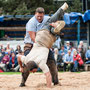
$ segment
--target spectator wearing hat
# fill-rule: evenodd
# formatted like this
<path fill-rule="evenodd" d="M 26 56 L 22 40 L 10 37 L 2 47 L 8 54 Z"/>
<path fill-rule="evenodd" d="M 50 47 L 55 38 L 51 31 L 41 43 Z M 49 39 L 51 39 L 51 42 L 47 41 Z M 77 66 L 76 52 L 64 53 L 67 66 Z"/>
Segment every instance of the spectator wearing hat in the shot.
<path fill-rule="evenodd" d="M 70 44 L 70 43 L 71 42 L 67 41 L 65 47 L 65 49 L 70 50 L 70 46 L 71 48 Z"/>
<path fill-rule="evenodd" d="M 71 54 L 71 50 L 68 50 L 68 53 L 65 55 L 64 60 L 64 71 L 66 71 L 66 67 L 68 67 L 68 68 L 72 73 L 73 69 L 73 56 Z"/>
<path fill-rule="evenodd" d="M 86 60 L 86 62 L 84 63 L 89 64 L 90 64 L 90 47 L 89 45 L 88 49 L 85 54 Z"/>
<path fill-rule="evenodd" d="M 2 60 L 0 66 L 4 71 L 8 71 L 9 69 L 9 59 L 8 52 L 5 52 L 5 55 Z"/>

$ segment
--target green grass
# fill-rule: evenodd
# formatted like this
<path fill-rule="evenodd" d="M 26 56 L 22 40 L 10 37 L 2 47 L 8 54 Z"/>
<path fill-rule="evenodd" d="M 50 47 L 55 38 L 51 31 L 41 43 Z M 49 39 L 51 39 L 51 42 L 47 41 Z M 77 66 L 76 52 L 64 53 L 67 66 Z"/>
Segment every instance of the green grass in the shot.
<path fill-rule="evenodd" d="M 22 73 L 20 72 L 4 72 L 0 73 L 0 75 L 11 75 L 18 74 L 18 75 Z M 62 71 L 57 71 L 60 73 L 65 73 Z M 42 72 L 36 72 L 39 73 L 44 73 Z M 76 73 L 81 73 L 79 72 L 73 72 Z"/>
<path fill-rule="evenodd" d="M 9 75 L 18 74 L 22 74 L 19 72 L 3 72 L 1 73 L 0 74 L 1 75 Z"/>

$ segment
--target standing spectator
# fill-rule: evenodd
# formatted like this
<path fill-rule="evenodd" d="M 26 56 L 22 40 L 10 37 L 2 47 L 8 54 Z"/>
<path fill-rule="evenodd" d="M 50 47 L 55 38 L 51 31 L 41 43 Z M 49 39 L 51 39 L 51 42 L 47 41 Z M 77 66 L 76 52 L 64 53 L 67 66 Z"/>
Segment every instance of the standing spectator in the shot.
<path fill-rule="evenodd" d="M 1 62 L 0 67 L 3 68 L 4 71 L 8 71 L 9 69 L 9 59 L 8 52 L 5 52 L 5 56 L 3 58 Z"/>
<path fill-rule="evenodd" d="M 59 49 L 60 49 L 60 45 L 61 41 L 60 37 L 58 38 L 57 39 L 54 44 L 54 46 L 55 46 Z"/>
<path fill-rule="evenodd" d="M 89 45 L 88 49 L 85 54 L 86 58 L 86 62 L 84 63 L 89 64 L 90 64 L 90 47 Z"/>
<path fill-rule="evenodd" d="M 16 55 L 22 52 L 21 47 L 20 45 L 17 45 L 17 47 L 15 51 L 15 53 Z"/>
<path fill-rule="evenodd" d="M 80 41 L 79 47 L 80 45 L 83 53 L 84 52 L 85 54 L 86 50 L 86 49 L 84 45 L 83 41 Z"/>
<path fill-rule="evenodd" d="M 85 53 L 79 44 L 78 49 L 78 53 L 81 57 L 84 62 L 85 62 Z"/>
<path fill-rule="evenodd" d="M 10 69 L 14 69 L 18 64 L 17 57 L 16 57 L 14 52 L 12 52 L 11 55 L 10 59 L 9 64 Z"/>
<path fill-rule="evenodd" d="M 70 43 L 71 42 L 67 41 L 65 47 L 65 49 L 70 50 L 70 46 L 71 48 L 70 44 Z"/>
<path fill-rule="evenodd" d="M 74 64 L 74 72 L 78 71 L 80 65 L 81 67 L 83 65 L 83 61 L 81 57 L 77 52 L 75 49 L 74 52 L 73 58 Z"/>
<path fill-rule="evenodd" d="M 71 54 L 71 50 L 68 50 L 68 53 L 65 55 L 64 60 L 64 71 L 66 71 L 66 70 L 67 65 L 71 72 L 73 71 L 73 56 Z"/>

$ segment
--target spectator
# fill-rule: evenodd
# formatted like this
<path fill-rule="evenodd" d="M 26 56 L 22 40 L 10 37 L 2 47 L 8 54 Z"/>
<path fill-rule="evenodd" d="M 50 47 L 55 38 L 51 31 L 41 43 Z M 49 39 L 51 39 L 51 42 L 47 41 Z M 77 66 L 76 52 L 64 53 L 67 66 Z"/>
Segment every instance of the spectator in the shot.
<path fill-rule="evenodd" d="M 4 71 L 8 71 L 9 69 L 9 59 L 8 52 L 5 52 L 5 55 L 2 60 L 0 66 Z"/>
<path fill-rule="evenodd" d="M 71 50 L 71 54 L 73 57 L 74 53 L 75 49 L 76 50 L 72 45 L 70 49 Z"/>
<path fill-rule="evenodd" d="M 84 62 L 85 62 L 85 53 L 82 49 L 80 45 L 78 47 L 78 53 L 81 57 Z"/>
<path fill-rule="evenodd" d="M 16 55 L 20 53 L 21 51 L 22 53 L 21 46 L 19 45 L 17 45 L 17 47 L 15 51 L 15 53 Z"/>
<path fill-rule="evenodd" d="M 10 53 L 11 52 L 10 43 L 7 43 L 6 50 L 6 52 Z"/>
<path fill-rule="evenodd" d="M 85 54 L 86 58 L 86 62 L 84 63 L 89 64 L 90 64 L 90 47 L 89 45 L 88 49 Z"/>
<path fill-rule="evenodd" d="M 65 49 L 70 50 L 70 46 L 71 48 L 70 44 L 70 43 L 71 42 L 67 41 L 65 47 Z"/>
<path fill-rule="evenodd" d="M 0 53 L 0 62 L 1 62 L 4 56 L 1 51 Z"/>
<path fill-rule="evenodd" d="M 64 57 L 67 53 L 67 49 L 64 48 L 64 46 L 61 46 L 61 51 L 60 49 L 59 54 L 62 61 Z"/>
<path fill-rule="evenodd" d="M 83 41 L 80 41 L 79 47 L 80 45 L 83 53 L 84 52 L 85 54 L 86 50 L 86 47 L 85 49 Z"/>
<path fill-rule="evenodd" d="M 65 55 L 64 60 L 64 71 L 66 71 L 66 67 L 68 66 L 68 68 L 72 73 L 73 69 L 73 56 L 71 54 L 71 50 L 68 50 L 68 53 Z"/>
<path fill-rule="evenodd" d="M 8 40 L 6 41 L 10 40 L 10 38 L 6 33 L 5 36 L 1 39 L 6 40 Z"/>
<path fill-rule="evenodd" d="M 10 69 L 14 69 L 18 64 L 17 59 L 17 57 L 16 57 L 14 52 L 12 52 L 11 55 L 9 65 Z"/>
<path fill-rule="evenodd" d="M 58 37 L 54 44 L 54 46 L 56 46 L 59 50 L 60 48 L 61 39 L 59 38 Z"/>
<path fill-rule="evenodd" d="M 83 61 L 81 57 L 77 52 L 75 49 L 74 52 L 73 58 L 74 64 L 74 72 L 77 72 L 79 68 L 79 66 L 82 66 L 83 65 Z"/>
<path fill-rule="evenodd" d="M 0 52 L 2 52 L 3 46 L 3 44 L 0 44 Z"/>
<path fill-rule="evenodd" d="M 16 67 L 12 69 L 12 70 L 16 72 L 19 71 L 20 67 L 18 64 Z M 17 58 L 17 55 L 24 55 L 24 52 L 19 52 L 16 56 Z"/>
<path fill-rule="evenodd" d="M 67 55 L 67 50 L 63 47 L 65 46 L 61 46 L 61 50 L 59 50 L 59 53 L 57 61 L 57 66 L 58 70 L 62 69 L 63 67 L 63 60 L 66 53 Z"/>

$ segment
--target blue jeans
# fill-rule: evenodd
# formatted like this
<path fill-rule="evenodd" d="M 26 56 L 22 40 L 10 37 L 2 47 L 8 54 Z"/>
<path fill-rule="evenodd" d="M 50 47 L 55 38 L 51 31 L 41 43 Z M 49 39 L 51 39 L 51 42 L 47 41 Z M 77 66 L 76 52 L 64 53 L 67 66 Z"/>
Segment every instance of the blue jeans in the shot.
<path fill-rule="evenodd" d="M 90 60 L 89 60 L 84 63 L 86 64 L 90 64 Z"/>
<path fill-rule="evenodd" d="M 78 69 L 78 61 L 76 61 L 78 60 L 74 61 L 74 66 L 73 70 L 75 73 Z"/>

